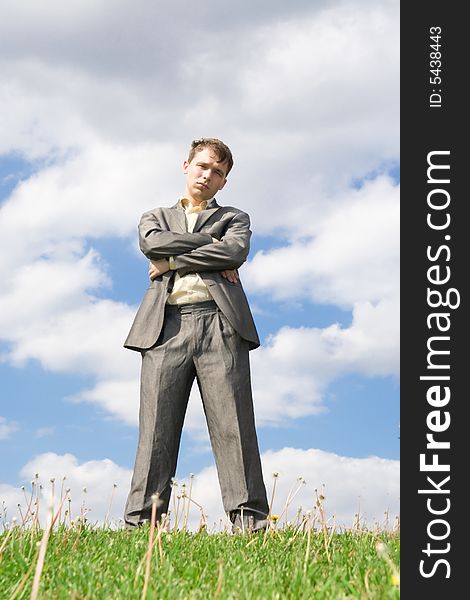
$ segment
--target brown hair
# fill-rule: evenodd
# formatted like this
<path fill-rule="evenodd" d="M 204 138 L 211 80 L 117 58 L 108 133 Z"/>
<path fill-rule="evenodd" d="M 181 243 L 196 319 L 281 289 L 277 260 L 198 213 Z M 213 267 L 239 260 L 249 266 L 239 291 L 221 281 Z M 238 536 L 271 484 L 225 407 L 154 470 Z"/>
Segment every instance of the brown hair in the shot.
<path fill-rule="evenodd" d="M 231 151 L 227 145 L 217 138 L 200 138 L 202 139 L 192 141 L 188 158 L 188 162 L 191 162 L 197 152 L 205 148 L 211 149 L 217 156 L 219 160 L 216 162 L 223 162 L 227 161 L 227 176 L 233 165 L 233 159 Z"/>

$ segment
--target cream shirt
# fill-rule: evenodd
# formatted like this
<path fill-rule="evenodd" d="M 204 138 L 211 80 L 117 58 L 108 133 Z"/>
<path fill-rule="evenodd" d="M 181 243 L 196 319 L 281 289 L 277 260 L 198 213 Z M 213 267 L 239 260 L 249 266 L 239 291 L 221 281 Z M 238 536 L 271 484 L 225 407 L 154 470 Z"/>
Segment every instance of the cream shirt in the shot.
<path fill-rule="evenodd" d="M 167 304 L 184 304 L 208 301 L 213 299 L 206 285 L 198 273 L 188 273 L 182 277 L 176 272 L 174 282 L 173 289 L 167 300 Z M 185 209 L 187 229 L 188 232 L 193 232 L 198 214 L 207 207 L 207 201 L 203 201 L 199 206 L 193 207 L 187 198 L 182 198 L 179 204 Z M 173 257 L 170 257 L 170 269 L 173 265 Z"/>

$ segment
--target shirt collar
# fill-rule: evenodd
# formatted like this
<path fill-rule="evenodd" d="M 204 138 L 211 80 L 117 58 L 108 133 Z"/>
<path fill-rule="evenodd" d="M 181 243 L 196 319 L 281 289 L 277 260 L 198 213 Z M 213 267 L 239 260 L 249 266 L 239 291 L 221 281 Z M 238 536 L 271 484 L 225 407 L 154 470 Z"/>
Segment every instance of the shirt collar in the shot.
<path fill-rule="evenodd" d="M 202 201 L 199 206 L 197 206 L 193 207 L 190 202 L 187 198 L 182 197 L 179 201 L 180 206 L 184 209 L 186 213 L 195 213 L 200 212 L 206 209 L 210 201 L 205 201 L 207 200 Z"/>

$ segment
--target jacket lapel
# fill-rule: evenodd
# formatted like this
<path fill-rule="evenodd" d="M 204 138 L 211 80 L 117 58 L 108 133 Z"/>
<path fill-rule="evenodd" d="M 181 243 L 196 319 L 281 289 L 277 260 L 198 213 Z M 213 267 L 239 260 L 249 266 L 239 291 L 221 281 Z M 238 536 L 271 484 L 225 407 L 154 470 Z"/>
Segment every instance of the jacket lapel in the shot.
<path fill-rule="evenodd" d="M 215 198 L 213 198 L 206 209 L 199 213 L 194 227 L 193 232 L 198 232 L 211 216 L 221 208 L 216 201 Z"/>
<path fill-rule="evenodd" d="M 179 202 L 170 208 L 172 209 L 169 213 L 170 226 L 172 231 L 187 232 L 186 220 L 186 216 L 184 210 L 181 206 Z"/>

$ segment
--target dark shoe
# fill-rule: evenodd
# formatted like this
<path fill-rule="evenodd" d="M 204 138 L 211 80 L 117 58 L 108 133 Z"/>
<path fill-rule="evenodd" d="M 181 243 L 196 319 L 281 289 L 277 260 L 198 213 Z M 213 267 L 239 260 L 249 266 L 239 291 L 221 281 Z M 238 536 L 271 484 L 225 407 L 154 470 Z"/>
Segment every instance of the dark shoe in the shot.
<path fill-rule="evenodd" d="M 247 509 L 245 510 L 241 510 L 233 511 L 230 516 L 230 519 L 232 523 L 232 533 L 252 533 L 266 530 L 268 523 L 266 516 L 256 512 Z"/>
<path fill-rule="evenodd" d="M 132 521 L 125 521 L 124 526 L 125 529 L 129 531 L 134 531 L 140 529 L 151 522 L 150 521 L 149 519 L 143 519 L 136 522 Z"/>

